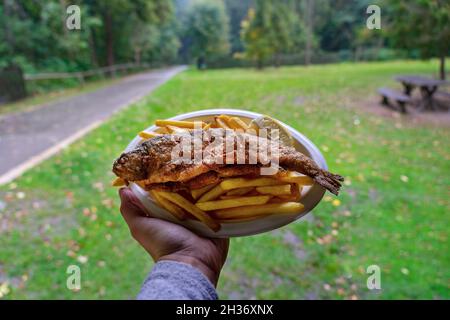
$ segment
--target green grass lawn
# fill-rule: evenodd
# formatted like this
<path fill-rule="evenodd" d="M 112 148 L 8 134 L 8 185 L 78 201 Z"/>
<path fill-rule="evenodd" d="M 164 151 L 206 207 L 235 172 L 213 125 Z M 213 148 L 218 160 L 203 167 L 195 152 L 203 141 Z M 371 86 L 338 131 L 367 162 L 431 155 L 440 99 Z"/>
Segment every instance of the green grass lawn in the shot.
<path fill-rule="evenodd" d="M 220 107 L 239 108 L 268 114 L 291 125 L 310 138 L 324 153 L 331 171 L 345 175 L 346 183 L 338 202 L 328 195 L 314 211 L 302 220 L 275 231 L 256 236 L 232 239 L 229 256 L 217 289 L 221 297 L 238 299 L 265 298 L 304 299 L 309 298 L 368 299 L 440 298 L 449 299 L 450 259 L 448 247 L 450 149 L 449 128 L 412 125 L 409 118 L 387 118 L 367 113 L 361 102 L 375 94 L 378 86 L 394 86 L 393 76 L 397 74 L 433 74 L 437 69 L 437 62 L 388 62 L 383 63 L 346 64 L 268 69 L 262 72 L 247 70 L 188 71 L 180 74 L 143 101 L 128 108 L 117 114 L 105 124 L 63 152 L 31 170 L 15 182 L 0 188 L 0 198 L 6 206 L 0 213 L 0 276 L 5 298 L 120 299 L 134 298 L 152 264 L 151 259 L 131 238 L 119 212 L 117 190 L 108 186 L 112 179 L 111 164 L 137 132 L 160 118 L 165 118 L 189 111 Z M 78 293 L 66 289 L 66 267 L 75 263 L 81 267 L 82 288 Z M 377 264 L 381 269 L 381 292 L 368 291 L 366 267 Z"/>

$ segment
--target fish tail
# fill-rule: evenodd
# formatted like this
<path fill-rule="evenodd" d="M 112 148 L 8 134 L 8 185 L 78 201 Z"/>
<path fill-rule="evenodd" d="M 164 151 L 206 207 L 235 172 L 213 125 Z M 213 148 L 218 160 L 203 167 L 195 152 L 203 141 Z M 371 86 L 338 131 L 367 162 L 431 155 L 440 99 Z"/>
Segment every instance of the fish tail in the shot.
<path fill-rule="evenodd" d="M 338 195 L 341 186 L 341 182 L 345 180 L 342 176 L 335 174 L 329 172 L 324 170 L 320 170 L 318 174 L 314 177 L 314 180 L 319 184 L 328 190 L 332 193 L 336 195 Z"/>

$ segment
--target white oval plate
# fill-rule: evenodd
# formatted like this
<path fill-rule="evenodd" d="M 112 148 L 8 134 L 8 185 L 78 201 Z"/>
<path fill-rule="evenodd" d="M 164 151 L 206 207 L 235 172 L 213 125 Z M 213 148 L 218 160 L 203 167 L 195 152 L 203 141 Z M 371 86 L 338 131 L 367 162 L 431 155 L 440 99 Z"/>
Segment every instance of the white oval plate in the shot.
<path fill-rule="evenodd" d="M 251 221 L 232 223 L 223 223 L 219 231 L 215 232 L 210 229 L 201 222 L 192 220 L 180 221 L 175 218 L 169 212 L 162 208 L 151 198 L 147 192 L 135 183 L 130 183 L 130 188 L 142 203 L 146 209 L 150 211 L 152 216 L 173 222 L 182 225 L 200 235 L 207 237 L 223 238 L 245 236 L 257 234 L 273 230 L 288 224 L 302 217 L 312 210 L 321 200 L 326 190 L 316 183 L 310 187 L 303 188 L 302 193 L 301 202 L 304 206 L 304 210 L 296 214 L 275 214 Z M 171 120 L 208 121 L 212 121 L 215 116 L 222 114 L 238 116 L 246 120 L 251 120 L 262 115 L 261 114 L 235 109 L 209 109 L 184 114 L 171 118 Z M 315 145 L 306 137 L 286 124 L 282 123 L 290 132 L 294 140 L 294 147 L 299 151 L 313 159 L 320 168 L 327 170 L 327 166 L 323 156 Z M 131 151 L 138 145 L 141 140 L 140 136 L 136 136 L 126 148 L 125 152 Z M 155 126 L 151 126 L 145 131 L 153 131 L 158 128 Z"/>

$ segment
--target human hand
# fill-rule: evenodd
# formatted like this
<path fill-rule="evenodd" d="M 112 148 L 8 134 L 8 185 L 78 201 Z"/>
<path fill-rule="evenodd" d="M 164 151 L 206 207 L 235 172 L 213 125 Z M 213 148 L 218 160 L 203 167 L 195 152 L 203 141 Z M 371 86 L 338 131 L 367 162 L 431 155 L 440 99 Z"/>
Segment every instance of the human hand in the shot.
<path fill-rule="evenodd" d="M 229 239 L 211 239 L 200 237 L 189 230 L 179 225 L 159 219 L 146 216 L 146 212 L 139 200 L 138 200 L 129 188 L 123 188 L 118 191 L 121 199 L 121 205 L 120 210 L 130 230 L 131 234 L 152 257 L 155 262 L 163 260 L 169 260 L 181 262 L 189 264 L 198 269 L 216 286 L 218 281 L 219 275 L 227 256 L 229 244 Z"/>

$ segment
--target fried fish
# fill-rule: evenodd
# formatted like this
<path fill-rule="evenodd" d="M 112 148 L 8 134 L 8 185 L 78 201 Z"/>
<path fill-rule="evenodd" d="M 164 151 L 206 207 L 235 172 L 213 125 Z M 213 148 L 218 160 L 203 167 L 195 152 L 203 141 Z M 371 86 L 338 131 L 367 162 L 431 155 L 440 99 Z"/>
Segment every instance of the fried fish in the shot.
<path fill-rule="evenodd" d="M 246 133 L 220 129 L 209 129 L 197 134 L 193 131 L 181 134 L 161 135 L 145 141 L 132 151 L 123 154 L 114 162 L 113 171 L 117 176 L 129 181 L 138 181 L 148 189 L 164 189 L 177 190 L 195 188 L 218 182 L 226 177 L 243 176 L 255 177 L 261 175 L 261 168 L 268 167 L 267 161 L 260 156 L 261 146 L 277 151 L 279 175 L 288 170 L 295 171 L 311 177 L 314 181 L 334 194 L 338 194 L 344 177 L 329 172 L 318 167 L 314 161 L 294 148 L 276 144 L 270 140 L 260 137 L 252 136 Z M 190 156 L 181 158 L 176 156 L 183 150 L 190 150 Z M 251 143 L 252 139 L 257 139 L 257 148 L 252 147 Z M 201 159 L 195 157 L 200 149 Z M 231 140 L 234 147 L 229 147 Z M 251 159 L 257 160 L 252 165 Z M 191 144 L 186 146 L 186 141 Z"/>

